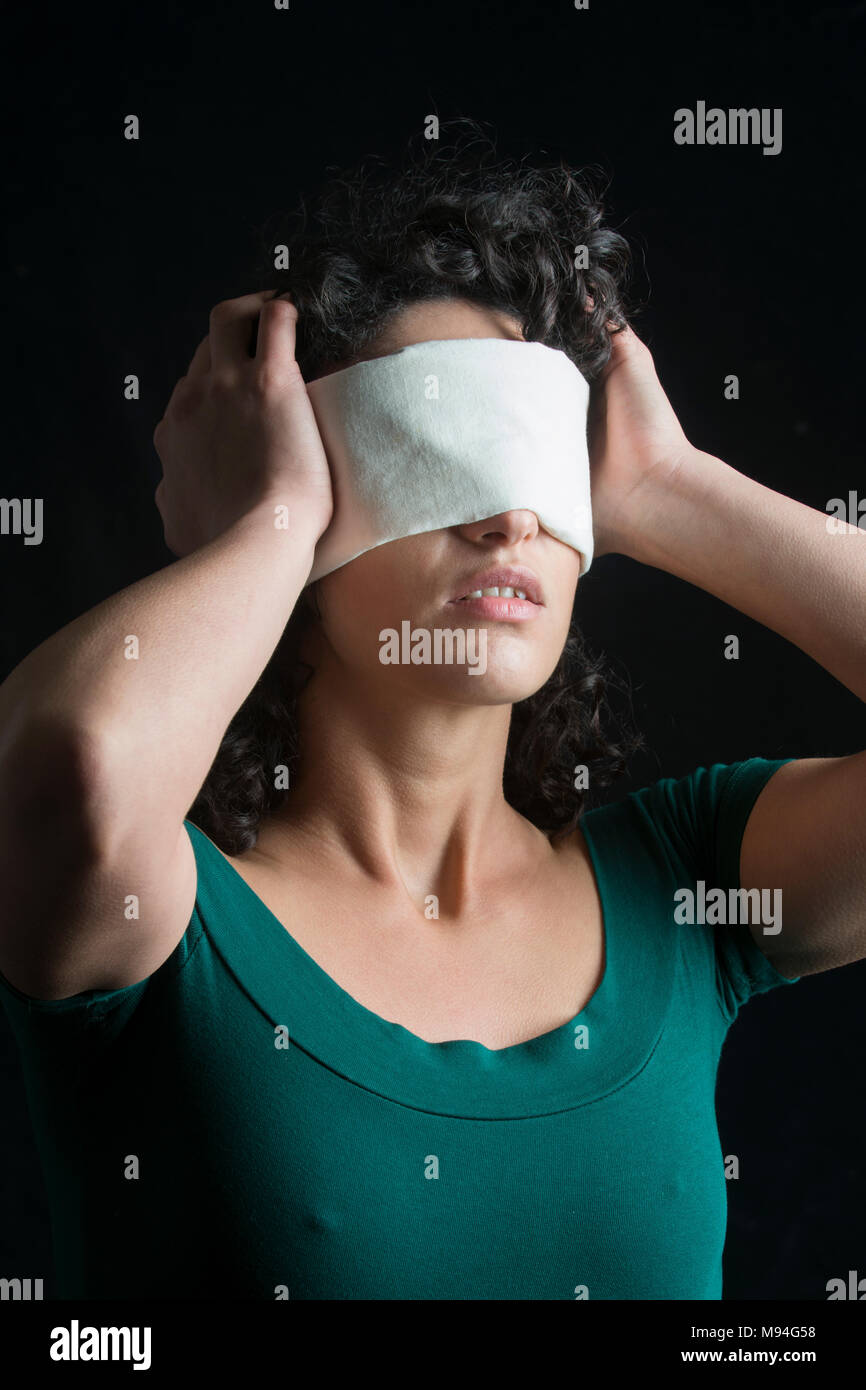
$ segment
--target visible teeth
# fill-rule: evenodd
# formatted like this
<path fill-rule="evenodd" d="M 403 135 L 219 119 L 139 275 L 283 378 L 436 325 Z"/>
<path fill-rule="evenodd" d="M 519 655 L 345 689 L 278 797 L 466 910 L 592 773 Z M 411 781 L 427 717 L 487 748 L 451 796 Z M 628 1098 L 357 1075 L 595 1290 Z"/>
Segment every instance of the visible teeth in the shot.
<path fill-rule="evenodd" d="M 515 597 L 526 600 L 526 596 L 525 592 L 508 586 L 501 586 L 476 590 L 464 596 L 464 598 L 478 598 L 486 596 L 501 597 Z"/>

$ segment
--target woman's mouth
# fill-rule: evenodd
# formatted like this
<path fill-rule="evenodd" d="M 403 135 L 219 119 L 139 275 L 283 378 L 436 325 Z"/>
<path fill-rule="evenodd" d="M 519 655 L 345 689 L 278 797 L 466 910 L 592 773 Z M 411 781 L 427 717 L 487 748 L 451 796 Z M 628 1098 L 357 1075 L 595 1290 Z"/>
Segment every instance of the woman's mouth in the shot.
<path fill-rule="evenodd" d="M 471 592 L 456 601 L 463 601 L 469 598 L 480 598 L 484 596 L 501 597 L 516 597 L 522 599 L 527 599 L 526 593 L 516 588 L 510 588 L 506 586 L 497 586 L 489 588 L 479 589 Z"/>
<path fill-rule="evenodd" d="M 541 610 L 541 605 L 528 599 L 525 592 L 519 588 L 507 586 L 494 586 L 470 591 L 466 595 L 450 600 L 448 605 L 463 608 L 467 617 L 476 617 L 502 621 L 523 621 L 535 617 Z"/>

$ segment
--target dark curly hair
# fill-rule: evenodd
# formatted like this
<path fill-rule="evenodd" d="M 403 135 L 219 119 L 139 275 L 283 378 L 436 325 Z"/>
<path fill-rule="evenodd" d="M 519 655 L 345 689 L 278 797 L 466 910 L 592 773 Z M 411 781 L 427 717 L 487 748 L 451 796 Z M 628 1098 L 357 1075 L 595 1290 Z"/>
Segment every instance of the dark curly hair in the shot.
<path fill-rule="evenodd" d="M 561 160 L 544 162 L 499 157 L 493 140 L 474 119 L 459 118 L 440 127 L 439 141 L 411 140 L 401 168 L 373 155 L 354 168 L 334 170 L 309 204 L 304 198 L 287 220 L 276 218 L 264 230 L 259 283 L 290 294 L 298 309 L 296 358 L 306 381 L 359 360 L 391 316 L 415 301 L 459 297 L 516 317 L 526 338 L 562 350 L 591 383 L 610 358 L 610 334 L 627 324 L 623 292 L 631 260 L 626 239 L 604 225 L 598 169 L 577 171 Z M 590 653 L 574 618 L 558 666 L 541 690 L 513 705 L 502 786 L 509 804 L 557 841 L 580 822 L 587 794 L 573 785 L 576 766 L 585 764 L 593 790 L 618 778 L 644 739 L 621 717 L 615 743 L 605 733 L 611 689 L 627 690 L 601 657 Z M 291 793 L 276 786 L 275 768 L 298 766 L 297 701 L 313 671 L 298 655 L 305 629 L 318 618 L 313 585 L 303 593 L 266 668 L 233 719 L 189 815 L 225 853 L 239 854 L 255 845 L 260 822 Z M 274 247 L 288 247 L 288 269 L 274 271 Z"/>

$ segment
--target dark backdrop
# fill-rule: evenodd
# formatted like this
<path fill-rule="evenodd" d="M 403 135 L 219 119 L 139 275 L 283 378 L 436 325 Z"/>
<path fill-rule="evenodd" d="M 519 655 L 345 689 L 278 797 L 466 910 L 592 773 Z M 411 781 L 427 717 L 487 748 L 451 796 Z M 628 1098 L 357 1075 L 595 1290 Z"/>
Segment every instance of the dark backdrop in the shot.
<path fill-rule="evenodd" d="M 294 0 L 284 13 L 267 0 L 175 6 L 154 0 L 109 8 L 40 6 L 11 22 L 15 66 L 7 131 L 13 215 L 3 496 L 45 498 L 44 543 L 0 536 L 6 579 L 2 675 L 49 634 L 112 593 L 169 562 L 152 494 L 161 472 L 150 437 L 173 385 L 205 331 L 212 302 L 259 286 L 251 277 L 264 222 L 320 179 L 326 165 L 399 149 L 430 113 L 489 121 L 504 153 L 546 152 L 607 169 L 612 222 L 632 241 L 646 310 L 637 323 L 690 440 L 752 477 L 817 508 L 866 484 L 861 433 L 863 284 L 861 238 L 864 4 L 828 7 L 595 0 L 581 13 L 570 0 L 436 0 L 436 4 Z M 731 1031 L 722 1059 L 718 1099 L 723 1151 L 740 1155 L 741 1177 L 731 1183 L 725 1297 L 824 1299 L 827 1278 L 865 1269 L 863 963 L 751 1001 Z M 848 754 L 865 746 L 863 706 L 800 651 L 697 589 L 621 557 L 602 557 L 580 589 L 589 637 L 632 676 L 635 713 L 650 745 L 612 795 L 719 760 Z M 0 1273 L 50 1270 L 47 1218 L 16 1053 L 0 1009 L 4 1116 Z M 783 108 L 783 152 L 765 156 L 759 147 L 677 147 L 673 111 L 703 99 L 710 105 Z M 721 660 L 724 634 L 741 634 L 741 660 Z M 124 401 L 123 378 L 136 372 L 142 399 Z M 122 138 L 126 114 L 140 116 L 139 142 Z M 740 400 L 723 399 L 725 374 L 740 376 Z"/>

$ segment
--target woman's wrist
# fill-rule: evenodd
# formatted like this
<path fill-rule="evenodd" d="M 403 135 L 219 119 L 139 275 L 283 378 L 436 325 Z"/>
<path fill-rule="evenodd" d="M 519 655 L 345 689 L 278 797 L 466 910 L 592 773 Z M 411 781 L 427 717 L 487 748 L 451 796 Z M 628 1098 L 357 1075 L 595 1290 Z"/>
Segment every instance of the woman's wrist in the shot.
<path fill-rule="evenodd" d="M 620 553 L 641 563 L 668 569 L 667 560 L 686 550 L 698 540 L 700 516 L 710 507 L 713 488 L 719 486 L 725 472 L 736 474 L 722 459 L 690 445 L 682 454 L 647 471 L 618 509 L 614 525 L 608 528 L 603 553 Z"/>
<path fill-rule="evenodd" d="M 315 499 L 299 495 L 289 489 L 271 489 L 246 510 L 229 529 L 239 528 L 242 532 L 265 533 L 291 540 L 293 550 L 308 550 L 311 555 L 331 520 L 330 499 L 320 503 Z"/>

